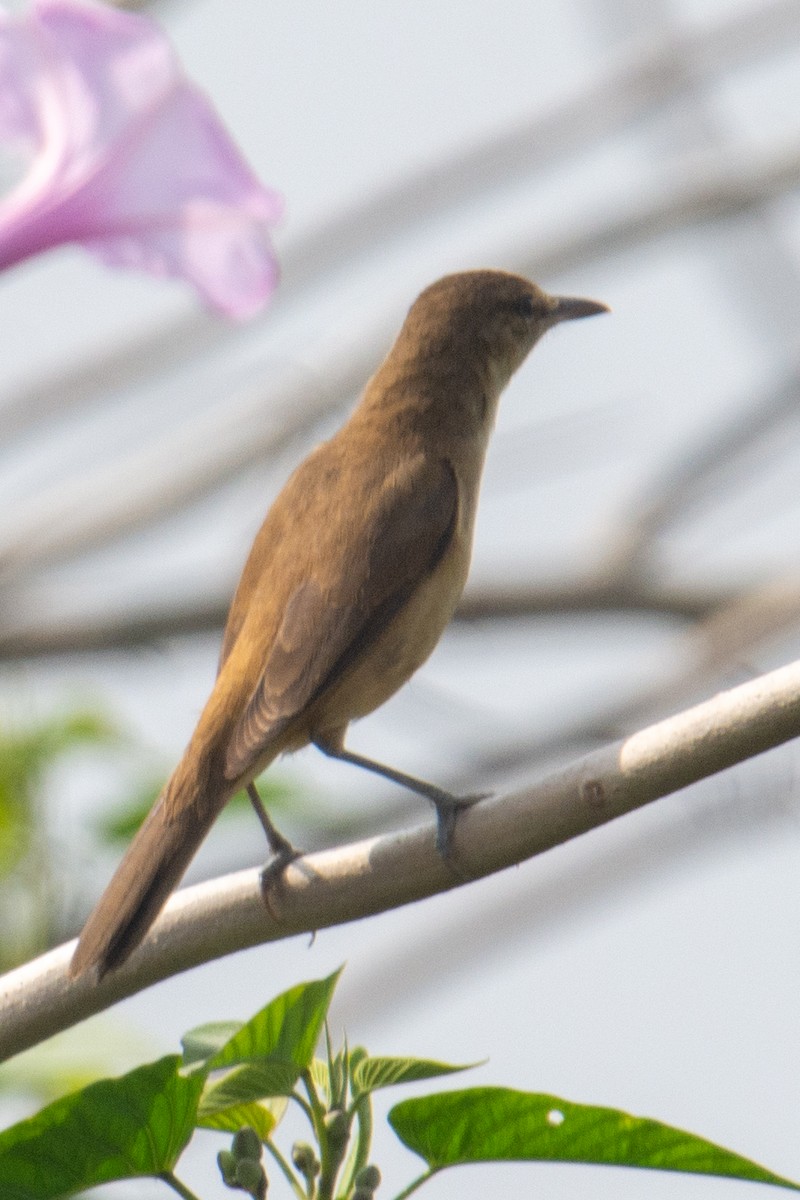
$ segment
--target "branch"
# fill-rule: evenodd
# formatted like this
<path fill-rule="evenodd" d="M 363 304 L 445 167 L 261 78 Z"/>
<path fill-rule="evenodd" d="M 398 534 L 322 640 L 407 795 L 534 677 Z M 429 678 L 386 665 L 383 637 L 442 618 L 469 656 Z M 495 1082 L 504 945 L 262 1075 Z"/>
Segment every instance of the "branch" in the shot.
<path fill-rule="evenodd" d="M 258 871 L 248 870 L 174 894 L 144 943 L 121 969 L 97 984 L 87 977 L 71 982 L 66 971 L 75 943 L 65 944 L 0 979 L 0 1058 L 8 1057 L 164 978 L 241 949 L 362 918 L 442 892 L 528 859 L 624 814 L 800 735 L 800 660 L 732 690 L 582 758 L 518 792 L 485 801 L 461 815 L 456 831 L 457 874 L 438 857 L 432 825 L 303 857 L 288 868 L 276 893 L 277 918 L 262 903 Z"/>
<path fill-rule="evenodd" d="M 283 266 L 280 294 L 261 323 L 270 322 L 276 309 L 339 270 L 426 226 L 457 206 L 467 206 L 498 188 L 531 176 L 540 178 L 546 169 L 571 158 L 614 133 L 644 119 L 701 85 L 765 58 L 793 42 L 800 27 L 800 11 L 795 0 L 772 0 L 755 8 L 724 15 L 721 19 L 698 27 L 684 29 L 667 38 L 623 48 L 621 55 L 570 95 L 505 131 L 492 130 L 486 139 L 425 164 L 313 228 L 281 251 Z M 4 437 L 29 429 L 32 424 L 106 397 L 111 391 L 147 381 L 168 366 L 208 351 L 210 344 L 235 342 L 240 331 L 193 311 L 96 355 L 89 355 L 78 366 L 39 376 L 1 396 Z"/>
<path fill-rule="evenodd" d="M 224 403 L 189 425 L 182 423 L 65 484 L 41 490 L 16 509 L 13 524 L 0 531 L 0 563 L 4 571 L 25 575 L 45 564 L 68 560 L 182 509 L 233 477 L 246 465 L 267 457 L 293 436 L 295 419 L 304 429 L 355 395 L 387 346 L 396 318 L 396 307 L 390 306 L 361 334 L 352 358 L 341 356 L 338 337 L 314 365 L 327 387 L 314 388 L 314 409 L 308 409 L 308 381 L 263 383 L 263 365 L 251 369 L 249 381 L 231 394 L 227 388 Z M 588 229 L 580 219 L 576 228 L 544 237 L 544 242 L 521 251 L 518 239 L 495 258 L 533 278 L 556 276 L 593 261 L 603 260 L 679 230 L 742 216 L 798 189 L 800 155 L 793 145 L 755 163 L 710 156 L 702 168 L 691 162 L 691 178 L 658 188 L 643 201 L 638 196 L 620 213 L 620 197 L 607 200 L 605 212 Z M 274 409 L 289 413 L 287 428 L 275 427 Z M 258 413 L 270 412 L 266 431 L 255 429 Z M 602 103 L 581 104 L 580 113 L 606 111 Z M 332 237 L 328 226 L 325 240 L 341 250 L 342 238 Z M 552 132 L 541 139 L 540 145 L 558 144 Z M 631 94 L 638 106 L 640 77 Z M 648 61 L 643 77 L 648 80 L 652 66 Z M 683 58 L 671 62 L 685 67 Z"/>
<path fill-rule="evenodd" d="M 287 377 L 264 383 L 264 368 L 248 373 L 248 381 L 226 388 L 223 402 L 188 422 L 184 421 L 114 457 L 100 459 L 93 468 L 42 490 L 17 507 L 13 524 L 0 525 L 0 567 L 5 578 L 28 574 L 32 569 L 71 559 L 180 511 L 242 473 L 250 465 L 269 460 L 313 430 L 327 414 L 356 397 L 390 342 L 395 321 L 386 316 L 360 348 L 327 343 L 315 364 L 315 382 L 312 387 L 307 376 L 290 371 Z"/>
<path fill-rule="evenodd" d="M 640 495 L 629 503 L 630 514 L 614 537 L 614 542 L 604 561 L 604 570 L 611 576 L 635 573 L 652 553 L 656 541 L 679 520 L 686 517 L 698 500 L 709 499 L 712 487 L 727 484 L 729 494 L 742 486 L 743 470 L 747 458 L 756 459 L 759 473 L 764 472 L 764 452 L 760 444 L 782 421 L 795 418 L 800 390 L 800 367 L 796 366 L 753 405 L 737 405 L 737 409 L 690 446 L 682 445 L 656 478 L 647 482 Z"/>
<path fill-rule="evenodd" d="M 606 200 L 606 206 L 595 219 L 592 225 L 585 218 L 561 235 L 554 231 L 543 244 L 516 253 L 515 269 L 534 278 L 557 277 L 594 262 L 604 261 L 680 231 L 708 224 L 715 225 L 744 216 L 784 196 L 795 194 L 800 183 L 800 154 L 794 144 L 787 148 L 764 154 L 760 161 L 742 162 L 740 155 L 706 155 L 703 165 L 688 160 L 682 176 L 676 183 L 665 183 L 647 198 L 637 196 L 620 212 L 620 198 Z"/>
<path fill-rule="evenodd" d="M 362 329 L 357 346 L 341 350 L 341 335 L 319 348 L 314 363 L 317 380 L 311 389 L 305 376 L 264 385 L 262 367 L 240 389 L 226 391 L 224 402 L 201 418 L 159 433 L 156 438 L 73 478 L 67 485 L 60 481 L 16 506 L 13 523 L 0 531 L 0 564 L 5 575 L 24 576 L 44 565 L 71 560 L 90 549 L 104 545 L 186 507 L 239 474 L 245 466 L 267 460 L 358 394 L 391 340 L 397 314 L 395 308 L 377 313 L 370 327 Z M 680 230 L 739 217 L 797 190 L 800 185 L 800 151 L 794 146 L 754 162 L 726 161 L 714 155 L 698 175 L 657 190 L 657 194 L 633 201 L 622 213 L 618 196 L 588 229 L 582 217 L 571 231 L 547 236 L 542 243 L 521 251 L 518 244 L 497 259 L 532 278 L 556 277 L 597 260 L 604 260 Z"/>
<path fill-rule="evenodd" d="M 340 336 L 320 348 L 314 364 L 318 383 L 311 389 L 306 378 L 273 381 L 267 388 L 255 368 L 249 381 L 225 396 L 225 402 L 187 426 L 185 422 L 70 480 L 40 490 L 15 509 L 13 521 L 0 528 L 0 565 L 5 576 L 22 577 L 43 566 L 69 560 L 182 510 L 237 475 L 247 466 L 271 457 L 323 417 L 357 395 L 391 339 L 397 312 L 383 311 L 361 332 L 358 347 L 342 353 Z M 760 163 L 725 162 L 714 156 L 703 172 L 642 201 L 638 196 L 621 214 L 617 197 L 587 230 L 582 219 L 572 231 L 546 237 L 543 244 L 500 254 L 500 260 L 532 278 L 555 277 L 596 260 L 603 260 L 679 230 L 738 217 L 797 190 L 800 180 L 800 151 L 793 147 L 764 157 Z"/>
<path fill-rule="evenodd" d="M 459 604 L 454 620 L 471 623 L 507 619 L 573 614 L 591 616 L 612 611 L 693 620 L 709 618 L 743 599 L 741 587 L 722 585 L 686 585 L 655 584 L 639 577 L 607 578 L 604 570 L 601 578 L 588 577 L 563 583 L 471 586 Z M 13 605 L 8 596 L 0 625 L 0 661 L 37 658 L 57 654 L 90 653 L 151 645 L 170 638 L 221 632 L 226 620 L 235 581 L 231 580 L 230 589 L 206 596 L 194 596 L 159 607 L 152 605 L 118 614 L 59 619 L 50 614 L 47 623 L 31 619 L 30 605 L 21 600 Z"/>

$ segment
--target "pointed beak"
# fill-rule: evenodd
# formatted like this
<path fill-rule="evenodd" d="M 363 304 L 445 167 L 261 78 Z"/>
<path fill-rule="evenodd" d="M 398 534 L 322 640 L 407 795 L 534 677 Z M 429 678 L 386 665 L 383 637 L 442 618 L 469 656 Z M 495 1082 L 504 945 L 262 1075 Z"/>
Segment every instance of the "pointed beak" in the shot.
<path fill-rule="evenodd" d="M 603 303 L 588 299 L 573 297 L 552 297 L 554 304 L 551 315 L 548 321 L 548 325 L 553 325 L 563 321 L 582 318 L 609 312 L 609 307 Z"/>

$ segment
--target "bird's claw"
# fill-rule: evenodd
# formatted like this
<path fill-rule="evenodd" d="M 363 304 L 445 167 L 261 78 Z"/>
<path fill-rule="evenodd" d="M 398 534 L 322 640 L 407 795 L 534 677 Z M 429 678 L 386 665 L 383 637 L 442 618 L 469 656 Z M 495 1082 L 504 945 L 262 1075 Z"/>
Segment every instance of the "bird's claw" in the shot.
<path fill-rule="evenodd" d="M 277 848 L 271 859 L 265 864 L 260 873 L 259 882 L 263 901 L 271 917 L 276 921 L 280 921 L 280 914 L 274 903 L 274 892 L 288 866 L 302 856 L 303 852 L 285 840 L 285 844 Z"/>
<path fill-rule="evenodd" d="M 451 868 L 455 869 L 455 857 L 453 839 L 458 817 L 461 812 L 488 798 L 491 793 L 483 792 L 460 797 L 452 796 L 434 801 L 437 818 L 437 825 L 436 844 L 439 855 Z"/>

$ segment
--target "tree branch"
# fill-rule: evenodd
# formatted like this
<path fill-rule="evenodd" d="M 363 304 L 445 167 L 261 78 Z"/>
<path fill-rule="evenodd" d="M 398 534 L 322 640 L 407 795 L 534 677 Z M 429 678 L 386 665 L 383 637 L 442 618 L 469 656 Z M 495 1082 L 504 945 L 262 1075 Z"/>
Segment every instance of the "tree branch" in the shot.
<path fill-rule="evenodd" d="M 690 620 L 710 618 L 750 595 L 733 585 L 676 585 L 657 583 L 637 577 L 610 580 L 603 569 L 602 577 L 589 577 L 551 584 L 470 585 L 455 614 L 456 621 L 475 622 L 570 614 L 594 615 L 612 612 L 646 614 Z M 81 616 L 63 619 L 48 615 L 47 624 L 32 619 L 22 600 L 13 612 L 8 596 L 0 625 L 0 661 L 38 658 L 57 654 L 90 653 L 134 648 L 168 639 L 206 633 L 222 633 L 236 580 L 232 579 L 228 588 L 204 597 L 192 596 L 159 607 L 152 605 L 114 615 Z"/>
<path fill-rule="evenodd" d="M 430 161 L 322 222 L 282 249 L 281 291 L 261 323 L 270 322 L 276 309 L 336 272 L 442 217 L 443 213 L 486 196 L 488 191 L 536 176 L 691 93 L 700 81 L 704 86 L 792 44 L 800 26 L 800 11 L 795 0 L 770 0 L 757 8 L 723 15 L 720 19 L 629 47 L 573 93 L 503 132 L 493 129 L 487 138 Z M 194 310 L 93 355 L 71 368 L 60 368 L 0 395 L 4 437 L 29 429 L 31 424 L 105 397 L 111 391 L 145 382 L 168 366 L 208 351 L 210 345 L 235 342 L 240 331 Z"/>
<path fill-rule="evenodd" d="M 724 419 L 701 437 L 696 436 L 690 446 L 683 445 L 655 478 L 648 481 L 638 496 L 628 505 L 629 514 L 613 534 L 614 542 L 605 557 L 604 568 L 610 578 L 636 573 L 653 553 L 657 539 L 688 514 L 699 499 L 709 499 L 716 483 L 718 498 L 727 484 L 728 497 L 747 478 L 742 466 L 757 459 L 758 474 L 764 473 L 763 439 L 788 419 L 795 420 L 800 389 L 800 366 L 796 366 L 759 398 L 747 405 L 738 404 L 735 413 L 726 412 Z"/>
<path fill-rule="evenodd" d="M 455 832 L 458 875 L 437 856 L 433 824 L 303 857 L 288 868 L 274 896 L 277 918 L 263 906 L 257 871 L 248 870 L 174 894 L 146 941 L 123 967 L 98 984 L 86 977 L 72 983 L 66 974 L 74 943 L 55 949 L 0 979 L 0 1058 L 6 1058 L 164 978 L 244 948 L 359 919 L 433 895 L 514 865 L 646 804 L 800 735 L 800 660 L 715 697 L 582 758 L 515 793 L 482 802 L 463 814 Z"/>

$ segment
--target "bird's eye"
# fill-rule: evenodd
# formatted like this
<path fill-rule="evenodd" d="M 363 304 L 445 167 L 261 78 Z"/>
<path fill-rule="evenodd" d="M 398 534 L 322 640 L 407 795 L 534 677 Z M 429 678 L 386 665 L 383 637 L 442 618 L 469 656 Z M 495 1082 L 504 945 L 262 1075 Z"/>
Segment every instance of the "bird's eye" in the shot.
<path fill-rule="evenodd" d="M 529 319 L 534 315 L 535 309 L 534 301 L 532 297 L 526 295 L 514 301 L 512 307 L 514 312 L 527 319 Z"/>

